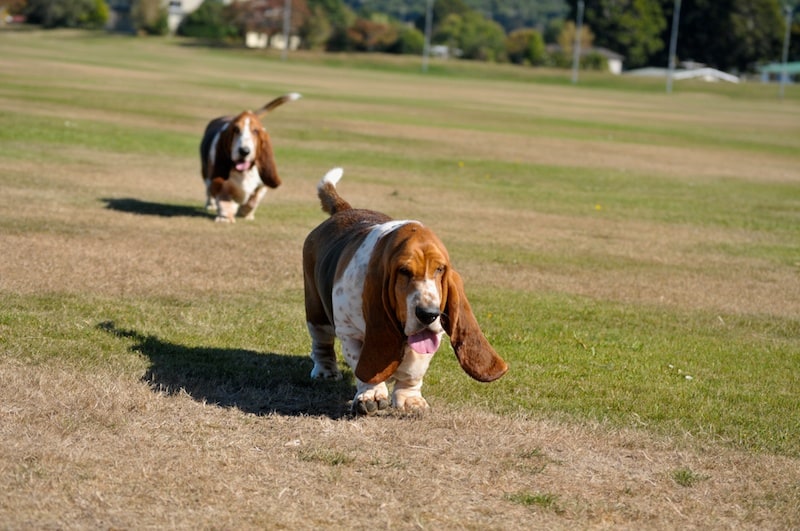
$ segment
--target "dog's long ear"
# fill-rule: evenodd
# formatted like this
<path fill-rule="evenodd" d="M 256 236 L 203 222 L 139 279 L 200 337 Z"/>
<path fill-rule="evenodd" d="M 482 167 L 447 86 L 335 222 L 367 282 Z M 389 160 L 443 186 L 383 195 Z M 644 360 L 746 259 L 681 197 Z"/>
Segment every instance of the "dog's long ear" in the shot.
<path fill-rule="evenodd" d="M 210 180 L 220 178 L 227 181 L 232 168 L 231 151 L 231 146 L 233 139 L 232 127 L 228 126 L 224 130 L 220 132 L 216 145 L 216 152 L 214 156 L 214 162 L 211 169 L 210 175 L 204 176 Z"/>
<path fill-rule="evenodd" d="M 404 353 L 405 338 L 395 312 L 394 284 L 397 273 L 391 265 L 390 248 L 389 241 L 393 238 L 389 236 L 382 240 L 375 250 L 369 264 L 369 273 L 366 278 L 363 293 L 363 312 L 365 320 L 365 336 L 359 360 L 355 370 L 356 377 L 365 383 L 375 384 L 385 381 L 394 373 L 402 360 Z"/>
<path fill-rule="evenodd" d="M 482 332 L 472 311 L 464 292 L 463 283 L 459 273 L 449 268 L 446 272 L 447 277 L 444 283 L 446 289 L 444 313 L 446 317 L 443 322 L 446 333 L 450 336 L 450 341 L 462 369 L 473 378 L 482 382 L 490 382 L 499 378 L 507 372 L 508 366 L 490 345 Z"/>
<path fill-rule="evenodd" d="M 262 182 L 267 186 L 271 188 L 277 188 L 282 182 L 278 174 L 269 135 L 263 127 L 258 129 L 258 142 L 256 162 Z"/>

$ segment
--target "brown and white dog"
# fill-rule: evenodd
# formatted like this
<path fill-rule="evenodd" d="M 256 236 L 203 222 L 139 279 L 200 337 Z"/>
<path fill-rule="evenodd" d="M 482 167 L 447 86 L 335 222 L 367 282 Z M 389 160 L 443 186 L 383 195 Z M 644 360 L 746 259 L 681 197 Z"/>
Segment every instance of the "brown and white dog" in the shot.
<path fill-rule="evenodd" d="M 340 339 L 344 358 L 357 377 L 357 389 L 352 408 L 357 413 L 370 414 L 389 406 L 388 382 L 394 381 L 391 403 L 397 408 L 408 411 L 423 410 L 429 407 L 421 392 L 423 378 L 445 332 L 449 335 L 451 344 L 464 371 L 476 380 L 487 382 L 499 379 L 509 367 L 489 344 L 478 325 L 464 292 L 462 278 L 452 267 L 446 248 L 433 232 L 418 221 L 394 220 L 379 212 L 354 208 L 337 193 L 336 185 L 343 174 L 339 167 L 327 173 L 317 186 L 323 210 L 331 216 L 313 230 L 304 241 L 303 256 L 305 300 L 307 324 L 312 342 L 311 358 L 315 363 L 310 376 L 315 379 L 341 379 L 334 349 L 335 336 Z"/>
<path fill-rule="evenodd" d="M 277 171 L 269 135 L 260 120 L 270 111 L 284 103 L 298 99 L 302 96 L 297 93 L 290 93 L 272 100 L 257 111 L 245 111 L 234 117 L 224 116 L 210 121 L 206 128 L 200 145 L 201 171 L 207 192 L 206 210 L 216 211 L 216 222 L 234 222 L 236 216 L 253 219 L 255 211 L 267 192 L 267 187 L 276 188 L 282 183 Z"/>

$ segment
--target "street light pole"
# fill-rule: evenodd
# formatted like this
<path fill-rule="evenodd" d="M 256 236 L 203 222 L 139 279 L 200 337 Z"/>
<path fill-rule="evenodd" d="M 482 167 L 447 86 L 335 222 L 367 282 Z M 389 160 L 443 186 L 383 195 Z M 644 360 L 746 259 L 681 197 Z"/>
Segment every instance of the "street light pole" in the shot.
<path fill-rule="evenodd" d="M 666 85 L 666 91 L 668 94 L 672 92 L 672 80 L 675 67 L 675 60 L 678 32 L 678 25 L 680 17 L 681 0 L 675 0 L 671 33 L 668 63 L 668 69 Z"/>
<path fill-rule="evenodd" d="M 291 0 L 285 0 L 284 11 L 283 25 L 284 47 L 281 54 L 281 58 L 284 62 L 287 58 L 288 51 L 290 44 L 290 33 L 291 11 Z"/>
<path fill-rule="evenodd" d="M 791 25 L 793 10 L 792 6 L 787 4 L 784 7 L 786 17 L 785 21 L 786 25 L 782 55 L 782 68 L 780 80 L 780 87 L 779 91 L 780 97 L 782 100 L 784 96 L 784 87 L 788 77 L 788 72 L 787 68 L 789 44 L 791 32 Z"/>
<path fill-rule="evenodd" d="M 427 0 L 426 10 L 425 27 L 424 41 L 423 54 L 422 71 L 427 73 L 428 65 L 428 58 L 430 54 L 430 46 L 432 22 L 432 11 L 434 0 Z"/>
<path fill-rule="evenodd" d="M 572 79 L 573 84 L 577 83 L 578 79 L 578 73 L 581 50 L 581 38 L 584 10 L 584 0 L 579 0 L 577 4 L 576 23 L 575 37 L 574 41 L 573 50 Z"/>

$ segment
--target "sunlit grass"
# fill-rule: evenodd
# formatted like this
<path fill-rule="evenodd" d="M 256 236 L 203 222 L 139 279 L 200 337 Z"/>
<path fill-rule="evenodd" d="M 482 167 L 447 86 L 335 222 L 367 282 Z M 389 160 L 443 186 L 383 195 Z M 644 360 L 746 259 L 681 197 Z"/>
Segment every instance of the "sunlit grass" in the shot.
<path fill-rule="evenodd" d="M 3 290 L 0 317 L 1 354 L 32 366 L 65 363 L 88 372 L 105 371 L 139 377 L 154 369 L 182 375 L 171 380 L 205 385 L 209 401 L 242 389 L 257 394 L 281 385 L 310 386 L 302 287 L 296 256 L 258 266 L 285 271 L 292 289 L 263 284 L 255 293 L 240 289 L 225 257 L 229 246 L 248 244 L 247 257 L 272 244 L 289 242 L 298 250 L 307 231 L 322 219 L 313 184 L 332 165 L 344 165 L 347 195 L 366 196 L 361 207 L 387 203 L 395 216 L 423 215 L 447 231 L 450 254 L 476 271 L 507 269 L 505 284 L 477 274 L 469 280 L 469 297 L 487 337 L 512 367 L 507 376 L 490 386 L 469 381 L 447 347 L 437 354 L 425 383 L 425 394 L 435 407 L 474 405 L 504 414 L 526 414 L 596 421 L 724 442 L 743 448 L 799 456 L 800 321 L 794 316 L 760 314 L 743 308 L 740 313 L 606 300 L 564 292 L 508 289 L 515 270 L 532 274 L 573 273 L 599 283 L 596 273 L 647 274 L 664 279 L 679 272 L 717 279 L 728 275 L 728 258 L 754 261 L 747 274 L 797 272 L 800 243 L 800 193 L 795 178 L 762 181 L 755 176 L 676 175 L 577 161 L 583 141 L 618 147 L 663 146 L 725 155 L 746 152 L 769 164 L 800 161 L 796 86 L 782 104 L 769 93 L 775 87 L 682 85 L 668 101 L 656 82 L 588 74 L 573 88 L 563 72 L 454 62 L 434 64 L 425 77 L 410 58 L 387 62 L 375 57 L 299 55 L 284 63 L 268 53 L 189 47 L 176 40 L 143 39 L 65 32 L 0 37 L 25 41 L 12 47 L 27 64 L 0 80 L 0 159 L 8 169 L 1 174 L 0 226 L 6 236 L 62 235 L 87 246 L 146 233 L 156 241 L 168 236 L 214 242 L 195 261 L 217 261 L 231 280 L 226 293 L 179 291 L 175 295 L 43 292 L 32 278 L 24 291 Z M 198 224 L 155 223 L 141 207 L 138 219 L 114 218 L 115 228 L 74 212 L 106 212 L 109 198 L 137 200 L 196 214 L 203 197 L 196 167 L 198 138 L 207 120 L 297 88 L 306 98 L 269 118 L 285 182 L 254 223 L 239 223 L 221 237 L 219 227 L 197 215 Z M 532 213 L 582 225 L 578 232 L 595 223 L 619 222 L 625 231 L 680 227 L 690 234 L 712 229 L 716 237 L 678 245 L 679 264 L 641 253 L 610 255 L 601 244 L 581 248 L 505 238 L 486 211 L 520 219 Z M 166 161 L 191 160 L 191 176 L 141 172 L 125 193 L 109 194 L 101 176 L 82 182 L 82 170 L 111 155 L 150 161 L 149 171 Z M 544 138 L 576 145 L 575 158 L 551 164 L 506 158 L 501 149 L 509 141 L 533 152 Z M 555 498 L 523 491 L 512 502 L 551 508 Z M 163 198 L 161 183 L 192 182 L 185 196 Z M 334 390 L 343 402 L 353 395 L 351 373 Z M 342 456 L 310 453 L 305 457 L 333 465 Z M 464 135 L 464 144 L 443 145 L 451 133 Z M 682 472 L 674 481 L 691 483 L 695 476 Z M 60 172 L 37 170 L 44 159 Z M 540 468 L 535 452 L 524 457 Z M 52 275 L 66 265 L 53 262 Z"/>
<path fill-rule="evenodd" d="M 800 320 L 717 315 L 700 312 L 680 313 L 645 307 L 632 307 L 554 295 L 481 293 L 472 304 L 482 309 L 478 316 L 491 342 L 513 367 L 501 384 L 488 386 L 464 380 L 451 351 L 441 351 L 425 381 L 432 394 L 463 405 L 478 401 L 497 411 L 561 412 L 572 419 L 588 417 L 598 421 L 708 437 L 758 450 L 777 451 L 797 455 L 800 447 L 792 434 L 800 430 L 800 417 L 793 396 L 799 379 L 793 369 L 800 360 L 796 337 L 800 337 Z"/>

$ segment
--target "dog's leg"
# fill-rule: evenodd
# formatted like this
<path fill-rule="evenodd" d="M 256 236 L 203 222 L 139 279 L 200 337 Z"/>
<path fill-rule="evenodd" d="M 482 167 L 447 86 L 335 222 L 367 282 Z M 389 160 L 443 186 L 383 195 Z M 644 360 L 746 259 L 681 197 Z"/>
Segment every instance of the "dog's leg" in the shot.
<path fill-rule="evenodd" d="M 388 390 L 385 382 L 374 384 L 368 384 L 356 378 L 357 388 L 352 405 L 352 411 L 357 414 L 364 415 L 370 415 L 375 413 L 380 410 L 388 408 L 390 403 Z M 340 337 L 342 348 L 342 352 L 346 362 L 355 371 L 360 355 L 363 343 L 361 340 L 346 336 L 348 328 L 344 327 L 341 331 L 342 337 Z"/>
<path fill-rule="evenodd" d="M 238 216 L 243 217 L 247 220 L 253 220 L 255 211 L 258 206 L 265 196 L 267 192 L 267 186 L 259 186 L 251 195 L 247 201 L 239 207 Z"/>
<path fill-rule="evenodd" d="M 217 206 L 211 192 L 211 181 L 208 179 L 203 179 L 206 187 L 206 194 L 207 198 L 205 207 L 206 211 L 210 212 L 214 212 L 217 210 Z"/>
<path fill-rule="evenodd" d="M 320 325 L 307 322 L 308 330 L 312 340 L 312 348 L 310 356 L 314 364 L 311 374 L 312 379 L 340 380 L 342 375 L 337 366 L 336 357 L 334 347 L 335 335 L 333 325 Z"/>
<path fill-rule="evenodd" d="M 395 384 L 392 399 L 393 407 L 407 411 L 429 410 L 428 402 L 422 397 L 421 390 L 424 376 L 433 357 L 431 354 L 419 354 L 407 348 L 403 360 L 394 374 Z"/>
<path fill-rule="evenodd" d="M 234 223 L 237 210 L 238 210 L 238 204 L 232 200 L 227 196 L 218 195 L 216 198 L 217 210 L 217 215 L 215 219 L 216 222 Z"/>

